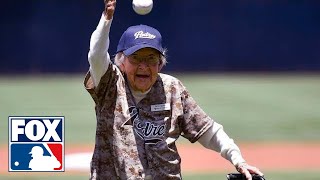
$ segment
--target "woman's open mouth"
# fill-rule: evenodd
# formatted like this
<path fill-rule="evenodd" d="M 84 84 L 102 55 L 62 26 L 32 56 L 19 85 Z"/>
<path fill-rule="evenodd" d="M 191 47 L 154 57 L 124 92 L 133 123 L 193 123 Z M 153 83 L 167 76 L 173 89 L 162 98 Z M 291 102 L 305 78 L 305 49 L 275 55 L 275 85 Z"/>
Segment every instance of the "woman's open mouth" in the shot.
<path fill-rule="evenodd" d="M 143 79 L 146 79 L 150 77 L 150 75 L 144 74 L 136 74 L 136 77 Z"/>

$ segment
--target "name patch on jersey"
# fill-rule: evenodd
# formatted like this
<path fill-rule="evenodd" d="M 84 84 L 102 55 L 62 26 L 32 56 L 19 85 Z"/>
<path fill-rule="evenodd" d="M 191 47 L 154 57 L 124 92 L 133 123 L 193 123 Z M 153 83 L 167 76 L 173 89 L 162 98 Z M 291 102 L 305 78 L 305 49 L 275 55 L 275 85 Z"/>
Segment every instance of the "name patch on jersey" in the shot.
<path fill-rule="evenodd" d="M 45 172 L 64 171 L 64 117 L 58 116 L 49 117 L 45 116 L 29 117 L 13 116 L 9 116 L 9 137 L 8 146 L 9 144 L 8 170 L 9 172 L 20 171 L 38 171 Z"/>
<path fill-rule="evenodd" d="M 154 112 L 161 111 L 170 110 L 170 103 L 164 103 L 166 104 L 161 104 L 151 105 L 151 111 Z"/>

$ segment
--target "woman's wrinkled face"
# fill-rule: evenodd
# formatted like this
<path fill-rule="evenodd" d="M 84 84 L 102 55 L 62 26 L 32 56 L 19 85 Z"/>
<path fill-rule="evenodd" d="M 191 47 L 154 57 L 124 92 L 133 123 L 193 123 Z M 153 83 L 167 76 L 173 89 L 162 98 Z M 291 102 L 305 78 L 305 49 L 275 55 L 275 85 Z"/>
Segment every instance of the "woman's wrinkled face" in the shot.
<path fill-rule="evenodd" d="M 125 58 L 124 62 L 121 67 L 122 71 L 127 75 L 127 78 L 132 89 L 135 91 L 145 92 L 145 91 L 149 90 L 156 81 L 160 67 L 160 52 L 152 48 L 144 48 L 137 51 Z"/>

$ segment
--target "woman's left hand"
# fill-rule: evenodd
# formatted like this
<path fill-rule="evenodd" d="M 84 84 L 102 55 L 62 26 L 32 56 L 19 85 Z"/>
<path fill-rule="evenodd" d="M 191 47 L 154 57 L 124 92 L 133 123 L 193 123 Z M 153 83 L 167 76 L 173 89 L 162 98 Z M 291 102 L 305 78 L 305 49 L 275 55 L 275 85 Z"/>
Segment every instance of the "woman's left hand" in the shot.
<path fill-rule="evenodd" d="M 263 176 L 263 175 L 262 171 L 261 173 L 259 169 L 246 163 L 239 163 L 236 167 L 237 171 L 240 172 L 240 173 L 245 175 L 247 180 L 252 180 L 252 178 L 251 174 L 256 174 L 262 176 Z"/>

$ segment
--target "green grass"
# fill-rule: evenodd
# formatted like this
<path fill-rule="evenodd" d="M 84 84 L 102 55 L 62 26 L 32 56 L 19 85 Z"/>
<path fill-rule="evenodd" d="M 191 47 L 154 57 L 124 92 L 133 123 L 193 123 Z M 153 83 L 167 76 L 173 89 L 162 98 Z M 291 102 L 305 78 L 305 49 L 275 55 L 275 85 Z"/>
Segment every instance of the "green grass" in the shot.
<path fill-rule="evenodd" d="M 320 141 L 320 112 L 320 75 L 276 75 L 236 74 L 232 75 L 206 74 L 180 75 L 176 75 L 184 84 L 201 107 L 212 117 L 222 124 L 229 135 L 238 141 L 304 141 L 308 140 L 315 141 Z M 95 119 L 94 104 L 89 95 L 83 87 L 82 83 L 84 75 L 74 76 L 65 75 L 53 76 L 46 76 L 41 75 L 28 77 L 21 76 L 12 78 L 4 77 L 0 77 L 0 116 L 1 120 L 0 129 L 1 134 L 0 139 L 0 143 L 6 143 L 8 134 L 8 116 L 60 115 L 65 116 L 65 128 L 66 142 L 75 143 L 93 143 L 95 132 Z"/>
<path fill-rule="evenodd" d="M 320 177 L 319 172 L 313 171 L 289 171 L 287 172 L 269 172 L 265 173 L 265 178 L 268 180 L 319 180 Z M 40 180 L 44 179 L 49 180 L 85 180 L 89 179 L 87 175 L 78 176 L 72 175 L 68 175 L 56 173 L 51 173 L 50 175 L 46 176 L 45 175 L 35 176 L 27 175 L 23 176 L 18 173 L 11 173 L 10 176 L 0 175 L 0 179 L 13 180 Z M 226 174 L 218 173 L 214 173 L 210 174 L 189 174 L 183 175 L 183 179 L 186 180 L 226 180 Z"/>
<path fill-rule="evenodd" d="M 206 112 L 217 121 L 224 125 L 224 127 L 228 134 L 236 139 L 243 141 L 260 141 L 289 140 L 293 141 L 300 140 L 320 140 L 320 122 L 320 76 L 302 75 L 263 75 L 253 74 L 245 75 L 241 74 L 227 75 L 213 75 L 208 74 L 206 75 L 182 76 L 181 79 L 192 95 Z"/>
<path fill-rule="evenodd" d="M 266 180 L 319 180 L 320 176 L 318 172 L 313 171 L 305 172 L 294 172 L 291 171 L 287 172 L 267 172 L 265 175 Z M 226 180 L 226 174 L 189 174 L 183 177 L 184 180 Z"/>
<path fill-rule="evenodd" d="M 8 116 L 42 116 L 40 115 L 47 116 L 53 115 L 58 116 L 65 116 L 65 137 L 66 142 L 80 143 L 80 142 L 84 143 L 93 142 L 94 138 L 95 119 L 94 106 L 94 102 L 91 100 L 89 95 L 83 87 L 82 82 L 82 76 L 46 76 L 44 77 L 36 77 L 0 78 L 0 94 L 1 124 L 1 132 L 7 132 L 8 124 Z M 4 142 L 7 141 L 7 136 L 0 136 L 0 142 Z"/>

